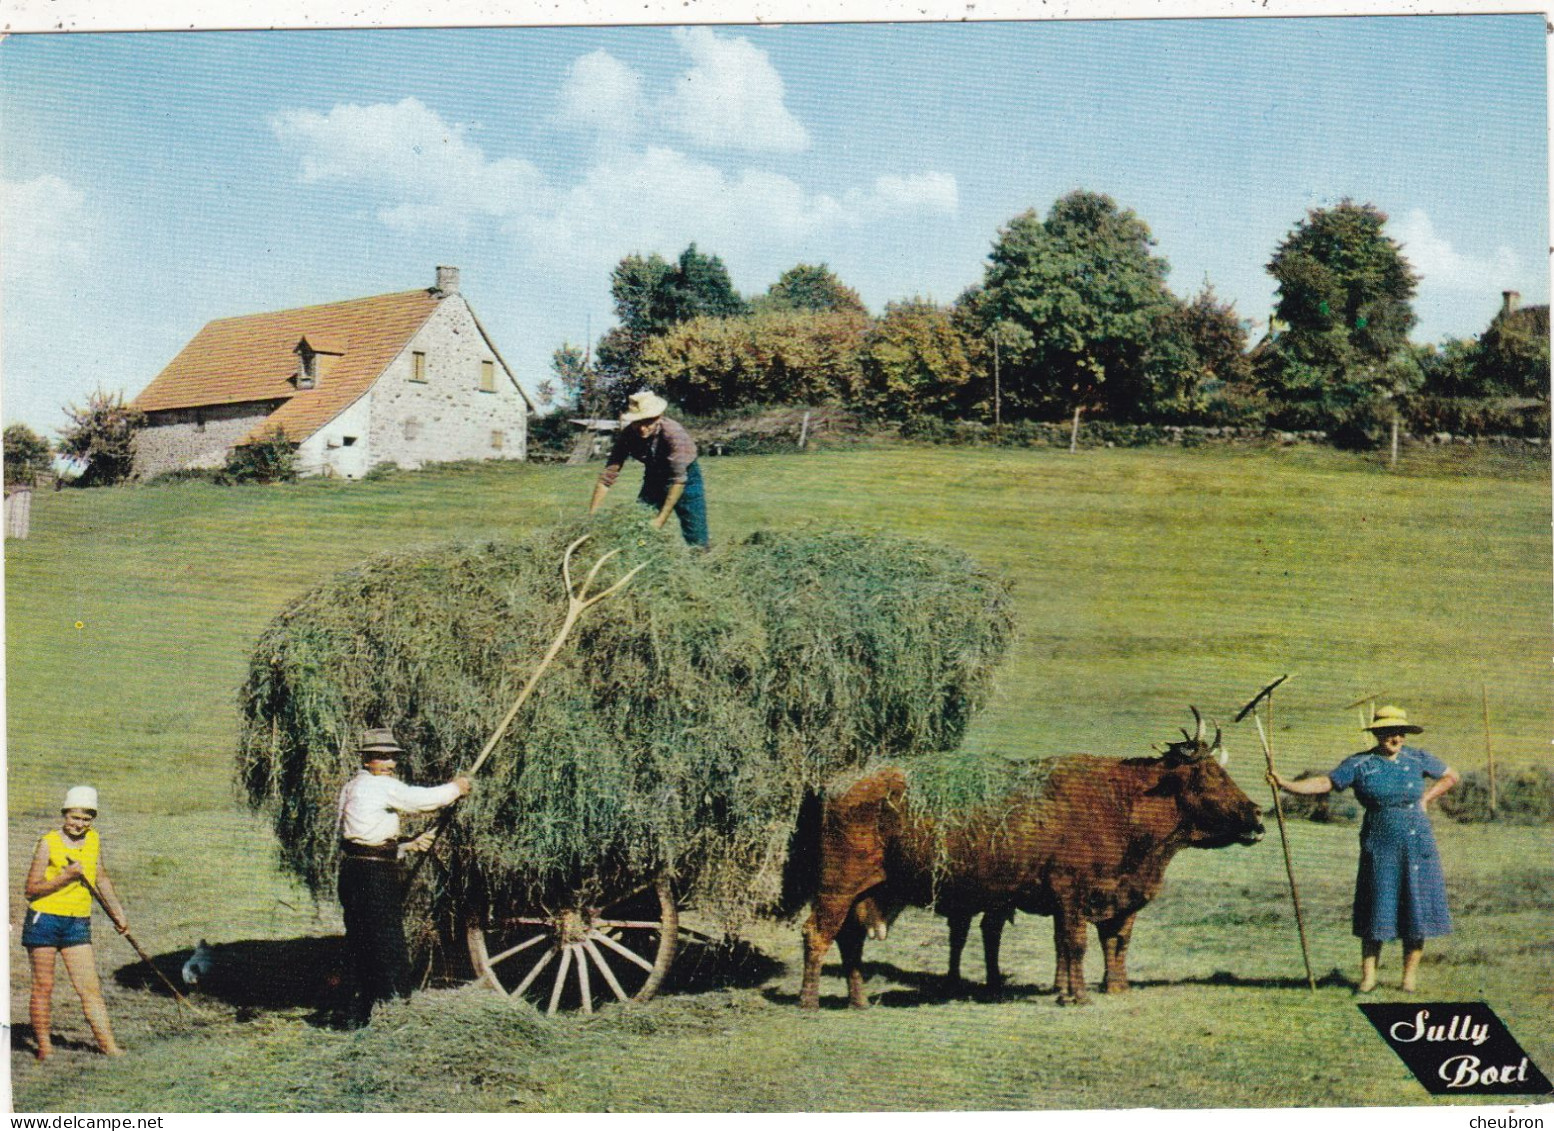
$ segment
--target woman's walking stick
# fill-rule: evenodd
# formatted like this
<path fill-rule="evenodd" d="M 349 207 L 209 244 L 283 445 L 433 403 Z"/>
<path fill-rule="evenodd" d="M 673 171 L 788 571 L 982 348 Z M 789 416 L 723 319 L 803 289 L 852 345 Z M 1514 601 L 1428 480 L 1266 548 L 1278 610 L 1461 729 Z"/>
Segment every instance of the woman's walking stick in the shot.
<path fill-rule="evenodd" d="M 1262 720 L 1256 712 L 1257 707 L 1266 700 L 1271 726 L 1273 690 L 1288 678 L 1287 673 L 1265 687 L 1237 713 L 1235 721 L 1240 722 L 1249 714 L 1254 718 L 1265 757 L 1288 881 L 1290 887 L 1300 945 L 1309 989 L 1314 993 L 1316 988 L 1296 882 L 1279 788 L 1273 781 L 1274 763 L 1270 744 Z"/>

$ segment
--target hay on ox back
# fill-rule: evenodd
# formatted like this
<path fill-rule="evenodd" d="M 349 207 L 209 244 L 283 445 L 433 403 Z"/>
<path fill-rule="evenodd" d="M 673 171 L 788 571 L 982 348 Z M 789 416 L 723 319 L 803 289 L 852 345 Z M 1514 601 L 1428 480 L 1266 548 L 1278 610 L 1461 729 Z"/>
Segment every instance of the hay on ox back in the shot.
<path fill-rule="evenodd" d="M 775 906 L 799 804 L 836 774 L 875 759 L 954 749 L 983 701 L 1012 629 L 1007 585 L 955 550 L 893 537 L 824 530 L 765 532 L 701 553 L 647 527 L 633 507 L 515 540 L 446 545 L 387 554 L 326 580 L 282 612 L 260 638 L 243 688 L 239 778 L 248 798 L 275 825 L 285 866 L 320 896 L 332 888 L 337 860 L 335 804 L 340 785 L 356 770 L 355 739 L 363 726 L 392 726 L 404 747 L 399 774 L 415 784 L 441 782 L 470 765 L 557 632 L 567 602 L 559 565 L 565 545 L 585 532 L 573 579 L 607 549 L 622 551 L 600 574 L 595 592 L 635 565 L 645 566 L 627 587 L 587 612 L 488 762 L 448 830 L 416 897 L 428 918 L 450 925 L 458 914 L 542 904 L 556 908 L 583 891 L 607 892 L 666 868 L 686 897 L 732 933 L 751 915 Z"/>

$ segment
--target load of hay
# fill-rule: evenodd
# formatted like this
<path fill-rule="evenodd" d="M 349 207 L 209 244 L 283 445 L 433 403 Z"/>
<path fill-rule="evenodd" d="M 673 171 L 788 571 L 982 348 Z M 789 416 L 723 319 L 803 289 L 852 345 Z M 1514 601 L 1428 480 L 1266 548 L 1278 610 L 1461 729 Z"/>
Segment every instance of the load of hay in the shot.
<path fill-rule="evenodd" d="M 438 783 L 469 767 L 557 633 L 568 600 L 559 565 L 566 545 L 588 532 L 573 568 L 576 581 L 605 550 L 621 551 L 600 573 L 595 592 L 635 565 L 644 567 L 628 586 L 586 612 L 460 806 L 420 886 L 434 918 L 447 926 L 460 914 L 565 903 L 667 869 L 685 897 L 733 932 L 751 915 L 775 907 L 800 803 L 837 774 L 874 760 L 954 749 L 985 697 L 1012 630 L 1007 585 L 955 550 L 893 537 L 841 531 L 762 532 L 702 553 L 645 526 L 633 507 L 562 526 L 521 541 L 447 545 L 384 555 L 325 581 L 281 613 L 258 641 L 243 690 L 239 777 L 248 800 L 274 824 L 285 866 L 320 896 L 331 890 L 337 859 L 335 804 L 339 788 L 358 767 L 353 745 L 363 726 L 391 726 L 405 747 L 398 773 L 411 783 Z"/>

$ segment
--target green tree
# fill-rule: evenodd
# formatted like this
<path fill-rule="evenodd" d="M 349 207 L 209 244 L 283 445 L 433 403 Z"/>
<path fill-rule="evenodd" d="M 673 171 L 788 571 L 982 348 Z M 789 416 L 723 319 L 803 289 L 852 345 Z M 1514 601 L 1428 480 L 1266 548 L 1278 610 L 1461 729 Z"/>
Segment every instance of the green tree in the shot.
<path fill-rule="evenodd" d="M 599 367 L 595 366 L 584 349 L 567 342 L 552 353 L 551 370 L 560 391 L 560 400 L 572 406 L 574 410 L 590 417 L 605 412 L 608 400 L 601 379 Z"/>
<path fill-rule="evenodd" d="M 99 389 L 89 397 L 85 406 L 68 405 L 65 410 L 70 423 L 62 432 L 57 449 L 60 455 L 83 465 L 83 470 L 75 482 L 81 486 L 97 486 L 117 483 L 128 477 L 132 471 L 134 436 L 146 422 L 143 414 L 125 404 L 121 393 L 109 393 Z"/>
<path fill-rule="evenodd" d="M 1057 200 L 1044 220 L 1031 210 L 1014 218 L 997 236 L 976 306 L 986 330 L 998 324 L 1029 344 L 1000 357 L 1002 394 L 1006 416 L 1033 416 L 1060 410 L 1078 413 L 1093 408 L 1119 420 L 1148 416 L 1155 401 L 1146 360 L 1158 318 L 1176 302 L 1164 283 L 1169 264 L 1151 252 L 1154 242 L 1146 223 L 1105 195 L 1079 190 Z"/>
<path fill-rule="evenodd" d="M 20 484 L 35 485 L 39 476 L 48 472 L 51 466 L 52 448 L 47 440 L 21 422 L 5 426 L 3 433 L 4 482 L 6 486 Z"/>
<path fill-rule="evenodd" d="M 645 382 L 638 369 L 646 344 L 674 326 L 694 318 L 744 315 L 749 307 L 734 289 L 726 268 L 718 256 L 702 254 L 692 242 L 673 265 L 655 253 L 646 257 L 635 254 L 623 258 L 612 273 L 611 288 L 618 324 L 601 338 L 597 352 L 603 395 L 612 407 L 621 407 L 629 393 Z"/>
<path fill-rule="evenodd" d="M 1184 422 L 1205 419 L 1211 397 L 1244 391 L 1251 385 L 1252 370 L 1247 351 L 1247 328 L 1230 303 L 1221 302 L 1209 284 L 1189 301 L 1176 301 L 1159 311 L 1145 363 L 1149 376 L 1154 418 Z"/>
<path fill-rule="evenodd" d="M 1498 314 L 1480 338 L 1475 371 L 1480 396 L 1536 397 L 1548 400 L 1550 384 L 1549 308 L 1545 305 Z"/>
<path fill-rule="evenodd" d="M 1439 348 L 1427 344 L 1416 348 L 1415 353 L 1422 372 L 1422 391 L 1429 396 L 1456 398 L 1473 398 L 1485 396 L 1479 377 L 1479 344 L 1477 340 L 1451 337 L 1442 342 Z"/>
<path fill-rule="evenodd" d="M 1409 359 L 1407 336 L 1416 321 L 1411 302 L 1419 281 L 1397 243 L 1383 232 L 1387 216 L 1372 205 L 1345 199 L 1335 207 L 1312 209 L 1280 243 L 1266 268 L 1279 283 L 1275 317 L 1289 327 L 1262 355 L 1256 377 L 1274 404 L 1273 422 L 1286 426 L 1328 429 L 1338 440 L 1363 445 L 1391 418 L 1390 402 Z"/>
<path fill-rule="evenodd" d="M 753 301 L 752 308 L 759 310 L 804 310 L 816 312 L 836 312 L 866 315 L 866 308 L 856 291 L 843 283 L 825 264 L 815 265 L 800 263 L 783 273 L 767 292 Z"/>
<path fill-rule="evenodd" d="M 659 291 L 655 315 L 661 326 L 665 327 L 699 317 L 732 317 L 748 313 L 748 305 L 733 287 L 726 268 L 718 256 L 700 253 L 693 242 L 681 255 L 676 265 L 667 275 Z"/>
<path fill-rule="evenodd" d="M 872 411 L 888 419 L 900 420 L 921 414 L 950 417 L 967 415 L 985 392 L 983 371 L 977 351 L 955 318 L 954 311 L 921 298 L 887 304 L 884 315 L 871 327 L 860 354 L 863 401 Z"/>
<path fill-rule="evenodd" d="M 795 311 L 768 311 L 745 317 L 692 319 L 650 340 L 644 349 L 638 376 L 689 413 L 709 413 L 752 404 L 814 403 L 832 400 L 855 403 L 859 385 L 858 353 L 867 329 L 867 320 L 854 314 Z"/>

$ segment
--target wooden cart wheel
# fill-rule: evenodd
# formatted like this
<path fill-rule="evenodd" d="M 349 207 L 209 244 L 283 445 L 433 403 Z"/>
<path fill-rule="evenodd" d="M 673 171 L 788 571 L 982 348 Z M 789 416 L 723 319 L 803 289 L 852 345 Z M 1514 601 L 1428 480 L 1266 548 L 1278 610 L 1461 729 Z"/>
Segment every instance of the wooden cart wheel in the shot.
<path fill-rule="evenodd" d="M 581 904 L 554 912 L 505 916 L 490 923 L 474 918 L 467 923 L 467 943 L 477 977 L 490 988 L 513 999 L 523 999 L 553 1015 L 560 1009 L 577 1009 L 592 1014 L 596 1000 L 647 1001 L 657 992 L 673 961 L 679 938 L 678 913 L 667 878 L 661 878 L 611 903 L 600 906 Z"/>

